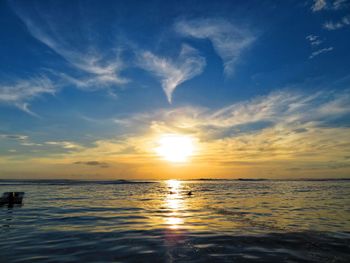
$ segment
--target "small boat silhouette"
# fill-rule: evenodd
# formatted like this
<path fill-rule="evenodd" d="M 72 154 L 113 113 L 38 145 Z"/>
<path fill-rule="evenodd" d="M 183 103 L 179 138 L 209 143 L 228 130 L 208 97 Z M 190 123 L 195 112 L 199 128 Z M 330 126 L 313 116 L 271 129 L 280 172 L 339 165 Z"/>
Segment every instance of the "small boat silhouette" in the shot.
<path fill-rule="evenodd" d="M 25 193 L 23 192 L 4 192 L 0 199 L 0 205 L 9 204 L 7 205 L 22 204 L 23 198 Z"/>

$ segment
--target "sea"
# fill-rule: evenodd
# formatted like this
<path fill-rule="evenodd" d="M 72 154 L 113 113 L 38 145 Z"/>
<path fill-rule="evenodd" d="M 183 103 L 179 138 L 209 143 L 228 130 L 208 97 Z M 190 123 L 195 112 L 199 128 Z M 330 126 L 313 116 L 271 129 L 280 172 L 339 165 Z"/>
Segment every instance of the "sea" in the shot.
<path fill-rule="evenodd" d="M 27 180 L 0 180 L 0 192 L 17 191 L 25 192 L 23 204 L 11 206 L 4 205 L 0 207 L 0 262 L 195 262 L 350 262 L 350 180 L 195 180 L 133 181 L 117 180 L 113 181 Z"/>

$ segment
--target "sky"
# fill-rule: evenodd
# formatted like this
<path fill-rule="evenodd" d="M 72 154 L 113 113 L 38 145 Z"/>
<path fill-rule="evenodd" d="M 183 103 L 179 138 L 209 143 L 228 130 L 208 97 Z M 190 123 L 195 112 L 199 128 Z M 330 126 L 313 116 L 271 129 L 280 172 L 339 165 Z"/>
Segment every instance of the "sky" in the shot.
<path fill-rule="evenodd" d="M 0 178 L 27 179 L 43 178 L 52 179 L 84 179 L 88 180 L 111 179 L 274 178 L 331 178 L 350 177 L 350 0 L 224 1 L 132 1 L 78 1 L 74 0 L 50 1 L 20 1 L 0 0 Z M 159 156 L 159 145 L 164 137 L 169 135 L 190 139 L 194 150 L 184 162 L 170 162 Z"/>

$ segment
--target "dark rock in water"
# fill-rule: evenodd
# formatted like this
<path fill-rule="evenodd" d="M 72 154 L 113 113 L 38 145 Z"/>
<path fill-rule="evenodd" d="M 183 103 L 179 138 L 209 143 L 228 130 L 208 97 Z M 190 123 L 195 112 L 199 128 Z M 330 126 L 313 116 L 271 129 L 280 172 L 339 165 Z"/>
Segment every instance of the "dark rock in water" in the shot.
<path fill-rule="evenodd" d="M 0 199 L 0 205 L 9 204 L 7 205 L 22 204 L 23 199 L 24 195 L 24 192 L 5 192 Z"/>
<path fill-rule="evenodd" d="M 190 191 L 186 194 L 189 196 L 193 195 L 192 194 L 192 191 Z"/>

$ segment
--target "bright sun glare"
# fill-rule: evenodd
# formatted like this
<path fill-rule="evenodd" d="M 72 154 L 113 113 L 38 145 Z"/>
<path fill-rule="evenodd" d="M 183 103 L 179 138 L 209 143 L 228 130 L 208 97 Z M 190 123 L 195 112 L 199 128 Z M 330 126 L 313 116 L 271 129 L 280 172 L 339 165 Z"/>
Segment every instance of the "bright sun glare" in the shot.
<path fill-rule="evenodd" d="M 167 134 L 161 136 L 158 142 L 159 146 L 156 150 L 157 154 L 164 159 L 171 162 L 178 163 L 185 162 L 193 155 L 194 149 L 193 141 L 192 137 L 186 135 L 174 134 Z"/>

